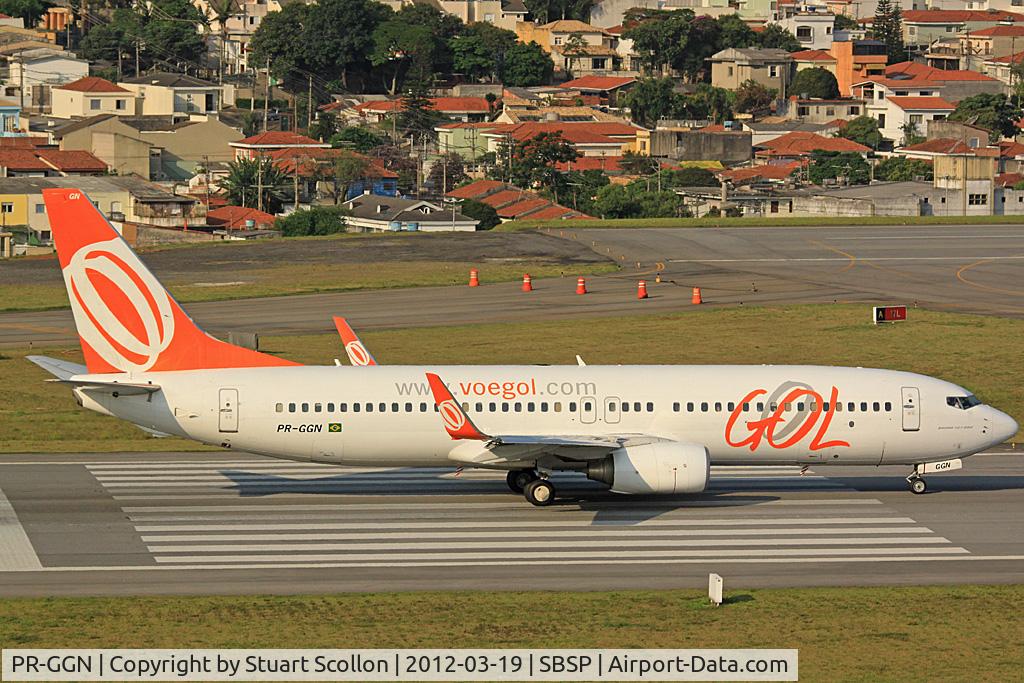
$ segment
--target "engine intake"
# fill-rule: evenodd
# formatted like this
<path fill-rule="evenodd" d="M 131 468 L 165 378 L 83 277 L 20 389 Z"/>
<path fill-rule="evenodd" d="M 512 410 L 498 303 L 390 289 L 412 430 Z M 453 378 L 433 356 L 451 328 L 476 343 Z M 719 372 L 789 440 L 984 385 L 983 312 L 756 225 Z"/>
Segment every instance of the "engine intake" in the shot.
<path fill-rule="evenodd" d="M 708 483 L 710 463 L 707 448 L 696 443 L 668 442 L 657 442 L 649 444 L 623 447 L 614 451 L 601 460 L 590 462 L 587 467 L 587 478 L 608 484 L 613 492 L 630 494 L 665 493 L 698 493 L 704 491 Z"/>

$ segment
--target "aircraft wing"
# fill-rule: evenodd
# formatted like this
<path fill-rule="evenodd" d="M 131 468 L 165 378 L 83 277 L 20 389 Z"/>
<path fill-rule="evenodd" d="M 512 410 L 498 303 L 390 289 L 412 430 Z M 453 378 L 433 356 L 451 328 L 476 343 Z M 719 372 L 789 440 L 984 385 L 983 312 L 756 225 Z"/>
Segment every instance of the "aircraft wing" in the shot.
<path fill-rule="evenodd" d="M 564 460 L 589 460 L 602 458 L 613 451 L 628 445 L 639 445 L 665 440 L 659 437 L 641 434 L 627 434 L 612 436 L 578 435 L 491 435 L 480 431 L 452 395 L 440 377 L 433 373 L 426 373 L 427 379 L 446 430 L 452 439 L 461 442 L 453 448 L 449 455 L 450 459 L 481 466 L 505 464 L 542 455 L 549 455 Z"/>

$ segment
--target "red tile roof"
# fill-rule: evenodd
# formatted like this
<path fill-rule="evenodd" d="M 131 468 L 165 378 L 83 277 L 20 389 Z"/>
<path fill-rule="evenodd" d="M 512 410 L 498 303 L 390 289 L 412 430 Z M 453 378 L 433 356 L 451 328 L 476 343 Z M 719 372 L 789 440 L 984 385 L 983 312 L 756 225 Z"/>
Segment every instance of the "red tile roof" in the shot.
<path fill-rule="evenodd" d="M 809 50 L 803 50 L 791 53 L 792 59 L 799 61 L 837 61 L 835 57 L 826 50 L 816 49 L 811 49 Z"/>
<path fill-rule="evenodd" d="M 1006 55 L 999 57 L 993 58 L 989 61 L 1000 63 L 1018 63 L 1024 62 L 1024 52 L 1018 52 L 1010 55 Z"/>
<path fill-rule="evenodd" d="M 998 143 L 1001 157 L 1009 158 L 1013 158 L 1024 154 L 1024 144 L 1011 140 L 1005 140 Z"/>
<path fill-rule="evenodd" d="M 731 181 L 735 184 L 743 184 L 759 180 L 784 180 L 801 167 L 801 162 L 796 161 L 783 164 L 771 164 L 726 170 L 718 175 L 723 178 Z"/>
<path fill-rule="evenodd" d="M 38 147 L 44 147 L 49 145 L 47 138 L 39 136 L 19 136 L 17 137 L 0 137 L 0 149 L 35 149 Z"/>
<path fill-rule="evenodd" d="M 385 168 L 382 160 L 365 156 L 358 153 L 342 149 L 328 149 L 316 147 L 290 147 L 271 151 L 266 156 L 274 160 L 275 165 L 287 174 L 294 173 L 297 168 L 300 175 L 309 176 L 343 156 L 353 155 L 368 160 L 370 164 L 366 177 L 379 178 L 397 178 L 399 174 Z"/>
<path fill-rule="evenodd" d="M 979 72 L 967 70 L 942 70 L 921 63 L 906 61 L 887 66 L 885 71 L 886 77 L 891 79 L 898 76 L 911 76 L 912 80 L 937 81 L 941 82 L 948 81 L 991 81 L 995 79 Z"/>
<path fill-rule="evenodd" d="M 269 147 L 306 146 L 314 147 L 316 146 L 327 147 L 320 142 L 309 137 L 292 132 L 282 131 L 268 131 L 234 142 L 229 142 L 230 146 Z"/>
<path fill-rule="evenodd" d="M 467 185 L 451 190 L 446 196 L 459 199 L 476 199 L 487 193 L 496 191 L 505 186 L 500 181 L 488 180 L 478 180 Z"/>
<path fill-rule="evenodd" d="M 603 91 L 616 89 L 636 82 L 636 77 L 626 77 L 604 76 L 590 75 L 574 79 L 561 84 L 559 88 L 570 89 L 593 90 Z"/>
<path fill-rule="evenodd" d="M 904 10 L 902 14 L 903 23 L 950 23 L 973 22 L 1024 21 L 1024 14 L 1002 11 L 946 10 Z"/>
<path fill-rule="evenodd" d="M 763 151 L 757 154 L 764 156 L 776 156 L 807 155 L 815 151 L 848 152 L 867 153 L 870 148 L 845 138 L 824 137 L 810 132 L 795 131 L 758 145 Z"/>
<path fill-rule="evenodd" d="M 225 206 L 217 209 L 210 210 L 207 215 L 207 222 L 211 225 L 228 229 L 247 229 L 246 220 L 253 220 L 255 228 L 272 226 L 276 219 L 273 215 L 256 209 L 236 206 Z"/>
<path fill-rule="evenodd" d="M 495 208 L 516 203 L 528 199 L 537 198 L 537 196 L 529 192 L 517 188 L 515 189 L 506 189 L 482 198 L 478 200 Z"/>
<path fill-rule="evenodd" d="M 481 97 L 441 97 L 439 98 L 430 98 L 431 108 L 441 113 L 486 113 L 490 111 L 490 106 L 486 99 Z M 382 113 L 400 111 L 402 107 L 402 100 L 381 100 L 361 103 L 355 106 L 356 111 L 368 111 Z"/>
<path fill-rule="evenodd" d="M 580 157 L 571 162 L 559 162 L 555 165 L 558 171 L 579 171 L 596 170 L 608 172 L 621 172 L 620 162 L 623 156 L 592 156 L 590 157 Z"/>
<path fill-rule="evenodd" d="M 129 91 L 115 84 L 110 81 L 99 77 L 87 76 L 67 84 L 56 86 L 57 89 L 83 92 L 100 93 L 104 92 L 111 93 L 128 93 Z"/>
<path fill-rule="evenodd" d="M 1016 173 L 1003 173 L 995 176 L 994 181 L 997 187 L 1011 187 L 1023 181 L 1024 181 L 1024 174 Z"/>
<path fill-rule="evenodd" d="M 969 31 L 968 34 L 971 37 L 1009 37 L 1024 36 L 1024 26 L 1012 25 L 1004 25 L 1000 24 L 995 26 L 977 30 Z"/>
<path fill-rule="evenodd" d="M 0 167 L 14 171 L 50 171 L 54 169 L 31 150 L 9 149 L 7 150 L 0 150 Z"/>
<path fill-rule="evenodd" d="M 39 149 L 34 153 L 61 172 L 94 173 L 105 173 L 108 169 L 107 164 L 89 151 L 81 150 Z"/>
<path fill-rule="evenodd" d="M 497 209 L 498 216 L 504 218 L 514 218 L 542 208 L 550 204 L 548 200 L 537 197 L 535 198 L 528 198 L 516 203 Z"/>
<path fill-rule="evenodd" d="M 941 97 L 910 97 L 892 96 L 888 98 L 891 103 L 900 108 L 906 110 L 932 110 L 953 111 L 957 107 Z"/>
<path fill-rule="evenodd" d="M 566 207 L 558 205 L 552 205 L 532 213 L 525 218 L 528 220 L 551 220 L 565 217 L 574 212 Z"/>
<path fill-rule="evenodd" d="M 965 154 L 972 153 L 973 149 L 960 140 L 948 138 L 937 138 L 919 143 L 902 147 L 902 151 L 922 152 L 938 154 Z"/>

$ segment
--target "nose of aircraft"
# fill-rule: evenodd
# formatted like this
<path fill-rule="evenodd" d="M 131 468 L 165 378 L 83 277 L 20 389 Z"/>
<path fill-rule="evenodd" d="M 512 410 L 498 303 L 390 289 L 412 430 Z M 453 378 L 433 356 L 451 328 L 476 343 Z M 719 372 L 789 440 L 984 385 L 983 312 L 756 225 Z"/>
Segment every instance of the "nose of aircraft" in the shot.
<path fill-rule="evenodd" d="M 1017 423 L 1011 416 L 996 409 L 992 409 L 992 437 L 994 444 L 1002 443 L 1017 434 L 1019 428 Z"/>

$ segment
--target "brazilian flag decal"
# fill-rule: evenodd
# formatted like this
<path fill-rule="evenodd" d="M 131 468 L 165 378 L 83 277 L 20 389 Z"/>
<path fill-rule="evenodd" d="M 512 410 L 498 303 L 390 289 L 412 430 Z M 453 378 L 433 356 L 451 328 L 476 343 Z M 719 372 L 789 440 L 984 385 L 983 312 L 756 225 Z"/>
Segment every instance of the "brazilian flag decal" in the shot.
<path fill-rule="evenodd" d="M 328 423 L 328 432 L 335 432 L 339 433 L 342 432 L 342 423 Z"/>

